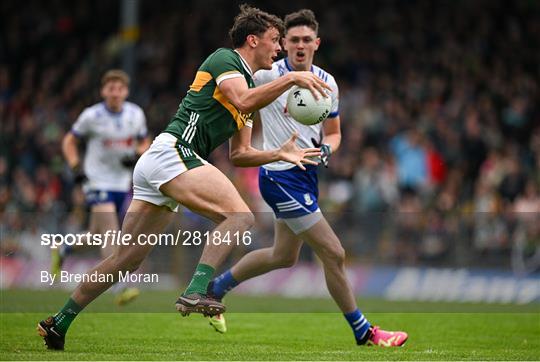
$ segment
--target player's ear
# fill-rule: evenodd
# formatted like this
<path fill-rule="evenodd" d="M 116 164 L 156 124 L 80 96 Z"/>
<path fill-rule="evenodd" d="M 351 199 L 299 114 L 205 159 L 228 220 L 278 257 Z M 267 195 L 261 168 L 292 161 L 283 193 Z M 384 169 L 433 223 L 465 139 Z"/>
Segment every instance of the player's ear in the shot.
<path fill-rule="evenodd" d="M 318 46 L 319 47 L 321 42 L 321 38 L 319 37 L 318 36 L 315 40 L 315 50 L 318 50 Z"/>
<path fill-rule="evenodd" d="M 257 36 L 253 34 L 249 34 L 246 39 L 246 43 L 252 48 L 256 47 L 258 42 L 258 38 Z"/>

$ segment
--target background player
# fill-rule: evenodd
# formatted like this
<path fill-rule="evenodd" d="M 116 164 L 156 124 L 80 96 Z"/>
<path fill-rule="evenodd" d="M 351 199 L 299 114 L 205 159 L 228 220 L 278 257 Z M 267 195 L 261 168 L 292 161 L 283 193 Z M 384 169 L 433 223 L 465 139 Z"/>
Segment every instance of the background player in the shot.
<path fill-rule="evenodd" d="M 191 86 L 174 117 L 163 133 L 158 136 L 137 163 L 134 172 L 134 196 L 122 226 L 122 234 L 131 234 L 135 241 L 142 233 L 160 233 L 167 225 L 179 203 L 219 224 L 214 231 L 226 234 L 242 233 L 251 227 L 254 221 L 252 213 L 228 178 L 205 160 L 213 150 L 245 126 L 251 127 L 250 113 L 269 104 L 294 84 L 311 89 L 315 97 L 322 97 L 328 85 L 310 72 L 294 72 L 256 88 L 252 78 L 253 72 L 262 69 L 271 69 L 273 60 L 281 49 L 279 42 L 283 28 L 282 19 L 243 4 L 230 32 L 234 49 L 220 48 L 209 56 L 200 67 Z M 215 270 L 227 256 L 234 243 L 207 243 L 189 286 L 176 302 L 177 309 L 184 314 L 195 312 L 211 315 L 223 312 L 226 307 L 206 295 L 207 288 Z M 82 309 L 111 286 L 112 282 L 81 282 L 65 305 L 56 315 L 38 323 L 38 331 L 50 349 L 63 349 L 65 335 L 70 324 Z M 135 245 L 117 247 L 113 254 L 87 273 L 108 274 L 118 277 L 118 272 L 135 271 L 151 250 L 152 245 Z M 261 151 L 251 155 L 250 160 L 258 165 L 281 160 L 303 167 L 301 162 L 312 163 L 307 157 L 320 155 L 318 148 L 298 149 L 294 135 L 278 149 Z"/>
<path fill-rule="evenodd" d="M 405 332 L 387 332 L 372 326 L 358 308 L 344 269 L 345 252 L 339 240 L 322 214 L 317 204 L 318 192 L 316 166 L 306 165 L 306 172 L 288 163 L 278 161 L 260 167 L 259 185 L 262 196 L 272 208 L 276 216 L 274 246 L 254 251 L 247 254 L 233 267 L 215 279 L 209 286 L 209 294 L 219 300 L 240 282 L 275 269 L 292 266 L 296 263 L 303 241 L 307 242 L 322 261 L 328 289 L 352 328 L 357 344 L 376 344 L 382 346 L 402 346 L 408 338 Z M 297 142 L 299 147 L 321 146 L 321 161 L 326 167 L 332 151 L 338 150 L 341 139 L 338 105 L 338 88 L 333 76 L 312 64 L 314 53 L 319 48 L 318 24 L 312 11 L 305 9 L 285 16 L 286 33 L 283 43 L 288 56 L 274 63 L 271 70 L 262 70 L 256 73 L 254 79 L 257 85 L 266 84 L 299 71 L 311 71 L 331 86 L 333 106 L 327 120 L 322 124 L 306 126 L 294 121 L 286 111 L 287 91 L 268 106 L 259 111 L 262 120 L 264 149 L 272 149 L 286 140 L 291 133 L 297 132 L 299 136 Z M 236 166 L 252 166 L 250 149 L 251 129 L 244 129 L 232 139 L 232 157 Z M 210 323 L 220 332 L 226 332 L 225 319 L 221 314 L 210 318 Z"/>
<path fill-rule="evenodd" d="M 69 166 L 73 171 L 76 183 L 82 183 L 87 203 L 90 208 L 89 232 L 102 234 L 109 230 L 118 230 L 132 183 L 132 171 L 137 159 L 149 146 L 145 116 L 143 110 L 136 104 L 126 101 L 129 93 L 129 77 L 123 70 L 109 70 L 103 76 L 101 82 L 101 94 L 103 101 L 87 108 L 81 113 L 71 130 L 64 137 L 62 145 L 63 154 Z M 63 245 L 58 249 L 52 249 L 52 274 L 60 273 L 64 257 L 77 249 Z M 115 299 L 117 304 L 125 304 L 138 296 L 139 292 L 137 288 L 128 288 L 124 285 L 115 285 L 117 295 Z M 86 141 L 86 150 L 83 163 L 79 155 L 78 146 L 81 140 Z M 106 248 L 100 248 L 103 259 L 111 255 L 114 247 L 108 244 Z"/>

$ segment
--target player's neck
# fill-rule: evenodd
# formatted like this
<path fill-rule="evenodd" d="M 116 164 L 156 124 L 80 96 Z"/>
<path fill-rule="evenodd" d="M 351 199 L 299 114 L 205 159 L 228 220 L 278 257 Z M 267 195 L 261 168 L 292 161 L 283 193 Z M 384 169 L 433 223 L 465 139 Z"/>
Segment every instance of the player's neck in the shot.
<path fill-rule="evenodd" d="M 104 104 L 106 108 L 109 112 L 115 113 L 119 113 L 122 112 L 123 108 L 123 103 L 117 106 L 115 105 L 109 104 L 108 102 L 104 101 Z"/>
<path fill-rule="evenodd" d="M 246 62 L 253 74 L 259 70 L 260 68 L 255 62 L 255 55 L 254 53 L 247 50 L 246 48 L 242 47 L 243 48 L 239 48 L 233 49 L 238 53 L 239 53 L 245 62 Z"/>

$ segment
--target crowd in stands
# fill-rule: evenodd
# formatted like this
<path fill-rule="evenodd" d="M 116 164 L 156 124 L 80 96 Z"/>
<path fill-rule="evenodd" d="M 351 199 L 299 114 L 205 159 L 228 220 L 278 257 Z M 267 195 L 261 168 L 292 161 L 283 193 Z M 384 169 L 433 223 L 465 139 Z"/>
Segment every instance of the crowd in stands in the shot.
<path fill-rule="evenodd" d="M 311 7 L 319 18 L 322 43 L 315 62 L 336 77 L 339 85 L 343 139 L 341 148 L 331 157 L 329 168 L 321 171 L 321 206 L 337 224 L 344 224 L 342 236 L 351 257 L 405 264 L 433 261 L 453 265 L 479 265 L 493 260 L 497 266 L 509 266 L 511 252 L 519 242 L 523 253 L 529 255 L 540 249 L 540 46 L 540 2 L 523 0 L 385 1 L 364 2 L 334 1 L 330 7 L 322 1 L 299 1 L 293 9 L 286 2 L 254 1 L 255 5 L 282 16 L 301 7 Z M 119 66 L 123 45 L 119 35 L 120 1 L 46 1 L 31 0 L 24 2 L 0 1 L 0 213 L 3 230 L 20 230 L 37 221 L 24 215 L 39 215 L 51 225 L 84 223 L 84 195 L 74 183 L 60 152 L 61 139 L 84 108 L 99 101 L 99 80 L 104 70 Z M 140 38 L 136 45 L 137 66 L 129 99 L 144 107 L 151 133 L 156 136 L 171 119 L 202 60 L 217 47 L 228 46 L 227 31 L 238 8 L 227 1 L 140 1 Z M 255 169 L 237 169 L 228 161 L 226 144 L 212 155 L 212 162 L 231 177 L 255 210 L 262 210 Z M 4 239 L 2 249 L 17 249 Z M 71 215 L 52 222 L 51 215 Z"/>

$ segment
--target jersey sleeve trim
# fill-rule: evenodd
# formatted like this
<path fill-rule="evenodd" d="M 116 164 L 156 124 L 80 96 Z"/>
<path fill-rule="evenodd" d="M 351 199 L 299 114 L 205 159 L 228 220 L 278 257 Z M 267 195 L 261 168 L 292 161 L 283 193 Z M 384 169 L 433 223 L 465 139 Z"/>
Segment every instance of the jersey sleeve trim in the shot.
<path fill-rule="evenodd" d="M 334 118 L 338 116 L 339 116 L 339 111 L 335 111 L 335 112 L 330 113 L 327 118 Z"/>
<path fill-rule="evenodd" d="M 212 75 L 210 73 L 203 71 L 197 71 L 195 78 L 193 82 L 190 86 L 190 91 L 193 91 L 198 92 L 212 79 Z"/>
<path fill-rule="evenodd" d="M 240 77 L 244 77 L 239 71 L 235 70 L 233 71 L 228 71 L 223 73 L 218 76 L 216 80 L 216 84 L 219 86 L 221 82 L 227 79 L 230 79 Z"/>

